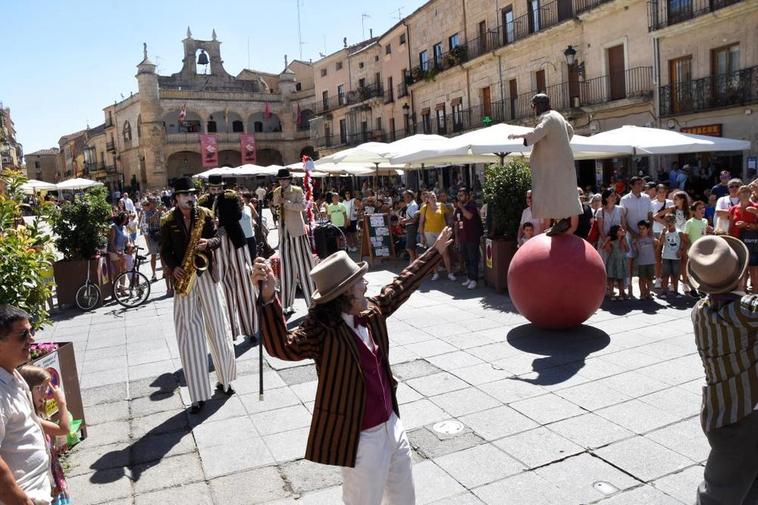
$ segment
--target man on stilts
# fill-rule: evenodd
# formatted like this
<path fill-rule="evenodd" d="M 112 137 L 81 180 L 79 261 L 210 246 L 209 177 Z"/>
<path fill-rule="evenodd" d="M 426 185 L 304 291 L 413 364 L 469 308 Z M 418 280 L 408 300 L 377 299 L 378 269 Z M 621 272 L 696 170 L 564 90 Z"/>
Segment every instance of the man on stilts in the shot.
<path fill-rule="evenodd" d="M 224 298 L 218 280 L 214 278 L 213 259 L 211 252 L 220 246 L 221 240 L 218 236 L 211 211 L 196 205 L 196 191 L 190 178 L 184 177 L 177 180 L 174 185 L 175 206 L 163 219 L 161 225 L 161 256 L 176 281 L 174 301 L 174 320 L 181 361 L 192 404 L 190 413 L 195 414 L 201 410 L 204 404 L 212 395 L 212 390 L 208 377 L 208 345 L 218 380 L 217 389 L 227 395 L 234 394 L 231 383 L 236 377 L 236 365 L 230 325 L 227 318 Z"/>
<path fill-rule="evenodd" d="M 539 124 L 530 133 L 509 135 L 509 139 L 523 138 L 524 146 L 534 146 L 529 159 L 532 172 L 532 214 L 534 218 L 555 220 L 553 226 L 545 231 L 548 236 L 563 234 L 572 235 L 577 228 L 579 216 L 584 212 L 577 192 L 577 177 L 570 141 L 573 136 L 573 128 L 560 113 L 551 109 L 549 97 L 542 92 L 532 97 L 532 108 L 539 117 Z"/>
<path fill-rule="evenodd" d="M 296 281 L 299 281 L 307 306 L 311 305 L 311 297 L 314 290 L 313 282 L 309 274 L 314 265 L 310 242 L 306 233 L 303 217 L 303 213 L 306 209 L 306 202 L 302 188 L 291 185 L 292 178 L 288 169 L 280 169 L 276 177 L 280 185 L 274 190 L 272 206 L 279 216 L 279 252 L 281 259 L 281 289 L 284 312 L 290 314 L 294 312 L 293 306 L 296 292 Z"/>
<path fill-rule="evenodd" d="M 240 220 L 242 216 L 242 204 L 239 196 L 235 191 L 225 190 L 222 176 L 212 175 L 208 179 L 209 193 L 200 198 L 199 205 L 211 210 L 218 223 L 218 233 L 221 240 L 221 247 L 214 253 L 220 278 L 223 286 L 232 338 L 233 339 L 242 334 L 254 339 L 257 332 L 257 313 L 254 309 L 255 305 L 255 293 L 251 278 L 252 261 Z"/>

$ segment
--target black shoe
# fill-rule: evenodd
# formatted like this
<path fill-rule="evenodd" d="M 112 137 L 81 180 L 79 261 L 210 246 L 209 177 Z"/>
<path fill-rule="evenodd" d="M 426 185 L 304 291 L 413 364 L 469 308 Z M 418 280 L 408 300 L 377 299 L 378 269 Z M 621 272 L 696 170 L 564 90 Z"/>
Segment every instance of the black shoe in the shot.
<path fill-rule="evenodd" d="M 567 231 L 570 227 L 570 218 L 565 218 L 560 220 L 551 227 L 546 230 L 546 236 L 553 236 L 562 234 Z"/>
<path fill-rule="evenodd" d="M 700 295 L 696 289 L 691 289 L 689 293 L 690 296 L 694 298 L 699 298 L 700 296 Z"/>
<path fill-rule="evenodd" d="M 205 403 L 204 401 L 200 401 L 195 404 L 192 405 L 190 409 L 190 414 L 194 415 L 199 414 L 203 407 L 204 407 Z"/>
<path fill-rule="evenodd" d="M 235 390 L 230 385 L 225 389 L 223 385 L 219 383 L 218 383 L 216 387 L 216 390 L 222 393 L 227 396 L 231 396 L 235 394 Z"/>

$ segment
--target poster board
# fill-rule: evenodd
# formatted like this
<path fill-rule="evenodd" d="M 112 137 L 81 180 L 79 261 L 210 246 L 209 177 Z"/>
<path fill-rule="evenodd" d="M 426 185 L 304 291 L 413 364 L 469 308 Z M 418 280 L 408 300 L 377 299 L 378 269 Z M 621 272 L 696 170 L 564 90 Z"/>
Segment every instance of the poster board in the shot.
<path fill-rule="evenodd" d="M 50 385 L 61 389 L 64 394 L 66 393 L 62 378 L 63 377 L 59 357 L 57 352 L 53 352 L 40 358 L 33 362 L 34 365 L 44 369 L 51 375 Z M 47 391 L 45 397 L 44 406 L 47 417 L 50 418 L 58 413 L 58 406 L 54 399 L 51 391 Z"/>
<path fill-rule="evenodd" d="M 389 214 L 373 214 L 364 216 L 363 227 L 363 236 L 361 252 L 361 257 L 369 257 L 372 259 L 394 259 L 396 255 L 394 247 L 394 242 L 390 226 L 390 218 Z"/>

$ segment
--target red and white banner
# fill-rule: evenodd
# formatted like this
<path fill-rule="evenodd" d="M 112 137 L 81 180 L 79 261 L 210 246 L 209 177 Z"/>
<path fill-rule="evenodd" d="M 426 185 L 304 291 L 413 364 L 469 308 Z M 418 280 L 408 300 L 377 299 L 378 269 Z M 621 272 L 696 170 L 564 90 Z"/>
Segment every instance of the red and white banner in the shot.
<path fill-rule="evenodd" d="M 213 168 L 218 167 L 218 149 L 216 135 L 206 134 L 201 134 L 200 139 L 201 146 L 202 166 L 205 168 Z"/>
<path fill-rule="evenodd" d="M 240 134 L 241 160 L 243 164 L 252 163 L 250 164 L 255 164 L 257 159 L 256 152 L 256 145 L 255 138 L 254 134 L 244 134 Z"/>

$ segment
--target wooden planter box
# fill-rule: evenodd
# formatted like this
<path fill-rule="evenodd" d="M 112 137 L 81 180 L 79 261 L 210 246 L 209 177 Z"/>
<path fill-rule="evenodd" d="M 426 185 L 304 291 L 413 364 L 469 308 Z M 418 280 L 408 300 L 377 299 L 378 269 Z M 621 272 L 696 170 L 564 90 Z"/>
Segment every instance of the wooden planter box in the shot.
<path fill-rule="evenodd" d="M 90 266 L 90 280 L 97 284 L 102 294 L 101 303 L 112 295 L 112 286 L 109 273 L 107 257 L 103 256 L 98 259 L 90 261 L 82 260 L 56 261 L 53 265 L 57 302 L 59 307 L 71 306 L 75 305 L 75 298 L 77 290 L 85 283 L 87 275 L 87 266 Z"/>
<path fill-rule="evenodd" d="M 512 258 L 516 252 L 517 248 L 517 241 L 499 238 L 484 238 L 484 276 L 486 285 L 492 287 L 499 292 L 503 292 L 507 291 L 507 273 Z"/>
<path fill-rule="evenodd" d="M 61 384 L 67 400 L 67 407 L 74 419 L 81 420 L 81 439 L 86 438 L 86 424 L 79 382 L 73 342 L 54 342 L 60 346 L 56 351 L 45 355 L 32 361 L 31 364 L 44 368 L 50 372 L 53 377 L 52 383 L 56 385 Z M 46 403 L 47 414 L 53 419 L 57 419 L 57 406 L 54 401 L 50 400 Z"/>

